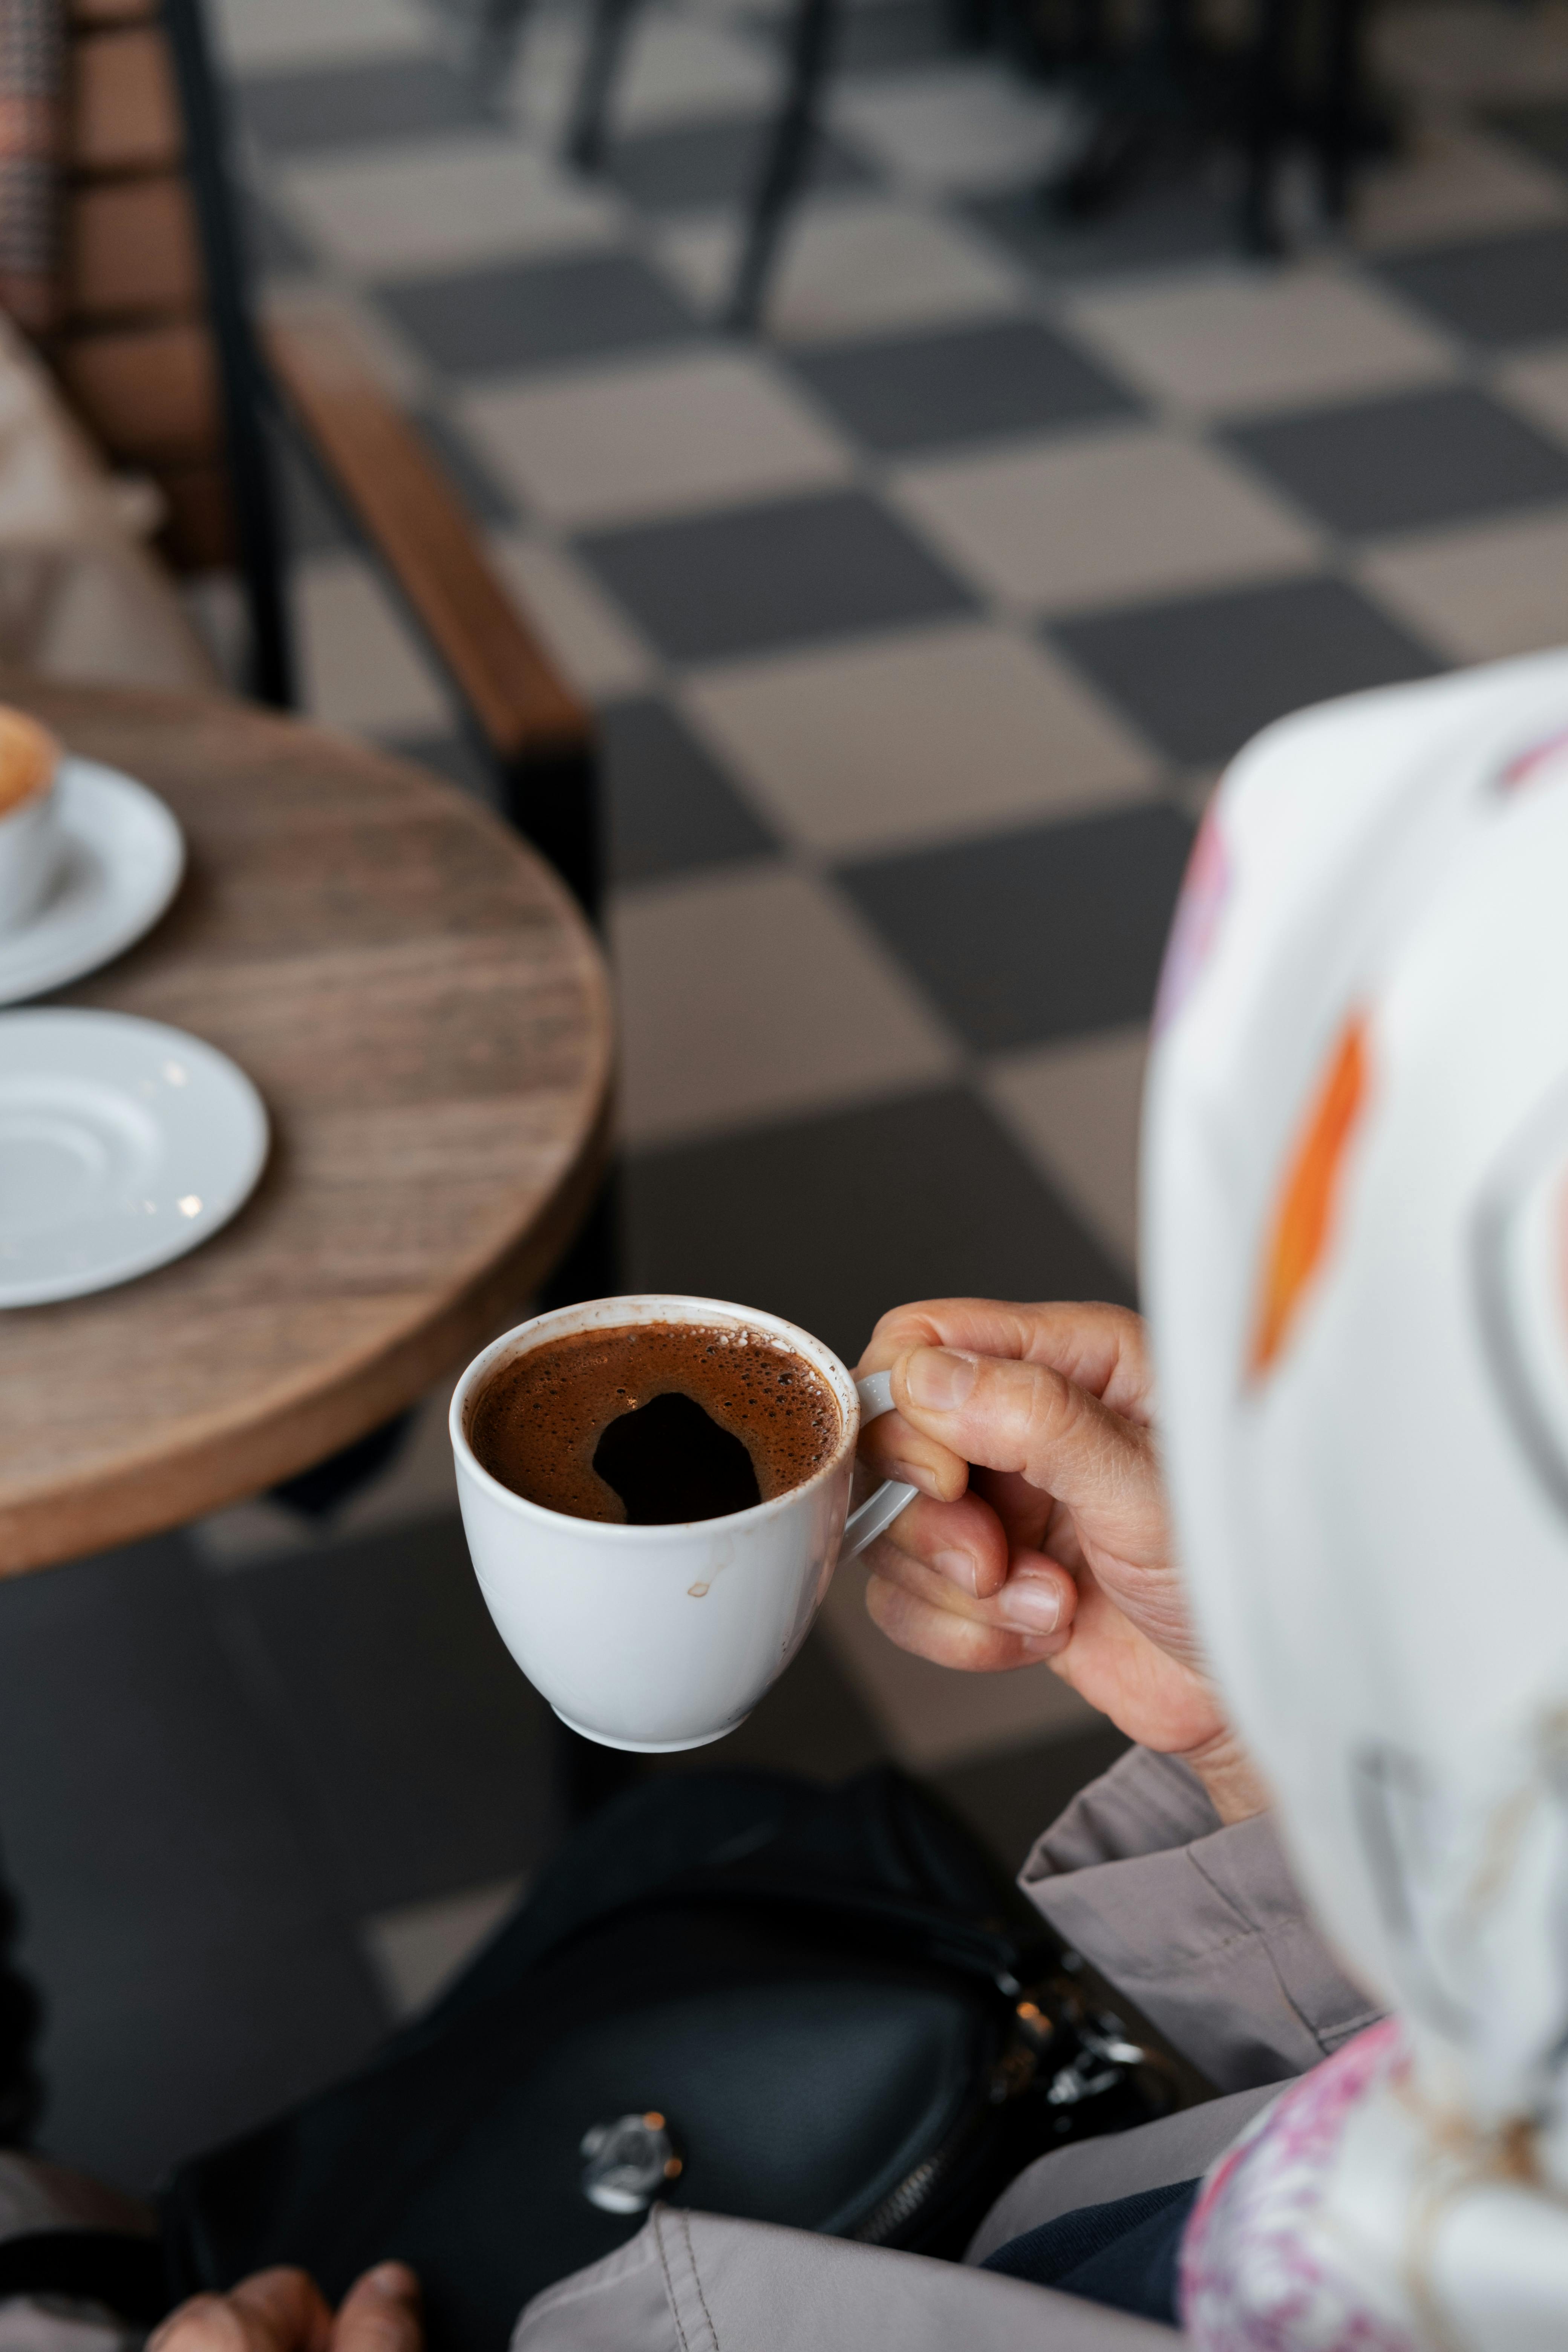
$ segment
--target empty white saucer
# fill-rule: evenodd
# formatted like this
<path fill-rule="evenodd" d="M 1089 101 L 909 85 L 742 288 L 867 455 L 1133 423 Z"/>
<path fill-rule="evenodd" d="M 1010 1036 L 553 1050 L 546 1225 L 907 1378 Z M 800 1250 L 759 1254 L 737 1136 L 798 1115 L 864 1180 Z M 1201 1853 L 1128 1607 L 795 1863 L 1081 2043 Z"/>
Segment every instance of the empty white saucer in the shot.
<path fill-rule="evenodd" d="M 0 1307 L 32 1306 L 84 1295 L 127 1281 L 196 1247 L 237 1213 L 254 1187 L 268 1157 L 268 1128 L 265 1107 L 250 1080 L 226 1055 L 182 1031 L 127 1015 L 68 1009 L 0 1013 Z"/>
<path fill-rule="evenodd" d="M 185 861 L 180 827 L 163 803 L 144 786 L 99 762 L 69 755 L 62 762 L 56 789 L 62 845 L 59 872 L 47 898 L 26 922 L 0 933 L 0 1005 L 19 1003 L 82 977 L 121 952 L 143 934 L 167 908 L 179 884 Z"/>

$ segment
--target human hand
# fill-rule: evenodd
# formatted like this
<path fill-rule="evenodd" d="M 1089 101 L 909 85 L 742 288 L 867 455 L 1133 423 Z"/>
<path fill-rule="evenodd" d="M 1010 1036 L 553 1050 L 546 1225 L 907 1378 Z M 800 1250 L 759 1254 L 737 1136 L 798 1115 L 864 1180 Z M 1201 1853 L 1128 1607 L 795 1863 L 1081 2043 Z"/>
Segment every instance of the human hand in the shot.
<path fill-rule="evenodd" d="M 879 1628 L 899 1644 L 950 1667 L 990 1672 L 1043 1661 L 1136 1741 L 1190 1761 L 1226 1821 L 1261 1811 L 1266 1800 L 1206 1675 L 1175 1565 L 1152 1420 L 1152 1375 L 1142 1319 L 1125 1308 L 1092 1304 L 1018 1305 L 959 1298 L 904 1306 L 879 1320 L 858 1371 L 891 1370 L 895 1411 L 868 1426 L 860 1455 L 879 1475 L 904 1478 L 922 1490 L 868 1553 L 868 1608 Z"/>
<path fill-rule="evenodd" d="M 422 2352 L 423 2336 L 418 2281 L 405 2265 L 389 2261 L 361 2276 L 334 2315 L 313 2280 L 301 2269 L 278 2267 L 254 2273 L 226 2294 L 207 2294 L 191 2298 L 163 2320 L 149 2340 L 145 2352 Z"/>

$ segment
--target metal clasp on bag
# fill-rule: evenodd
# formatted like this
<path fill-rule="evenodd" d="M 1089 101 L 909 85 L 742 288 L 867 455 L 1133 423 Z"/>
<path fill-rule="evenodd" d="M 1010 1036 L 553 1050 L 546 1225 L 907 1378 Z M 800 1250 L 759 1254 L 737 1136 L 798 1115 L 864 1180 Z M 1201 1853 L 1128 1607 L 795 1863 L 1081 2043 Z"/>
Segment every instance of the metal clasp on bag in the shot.
<path fill-rule="evenodd" d="M 584 2164 L 581 2185 L 585 2199 L 602 2210 L 623 2215 L 645 2211 L 668 2183 L 679 2177 L 683 2167 L 664 2116 L 657 2111 L 629 2115 L 590 2127 L 579 2147 Z"/>

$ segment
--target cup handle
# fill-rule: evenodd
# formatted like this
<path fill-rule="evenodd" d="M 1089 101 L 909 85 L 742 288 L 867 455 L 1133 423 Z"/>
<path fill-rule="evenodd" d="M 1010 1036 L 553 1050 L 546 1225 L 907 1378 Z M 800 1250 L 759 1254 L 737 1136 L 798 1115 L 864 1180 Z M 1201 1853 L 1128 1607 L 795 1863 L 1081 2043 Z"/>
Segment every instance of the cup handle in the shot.
<path fill-rule="evenodd" d="M 921 1489 L 910 1484 L 888 1479 L 848 1517 L 838 1558 L 840 1566 L 854 1559 L 887 1528 Z M 863 1425 L 893 1409 L 890 1371 L 884 1371 L 856 1381 Z"/>

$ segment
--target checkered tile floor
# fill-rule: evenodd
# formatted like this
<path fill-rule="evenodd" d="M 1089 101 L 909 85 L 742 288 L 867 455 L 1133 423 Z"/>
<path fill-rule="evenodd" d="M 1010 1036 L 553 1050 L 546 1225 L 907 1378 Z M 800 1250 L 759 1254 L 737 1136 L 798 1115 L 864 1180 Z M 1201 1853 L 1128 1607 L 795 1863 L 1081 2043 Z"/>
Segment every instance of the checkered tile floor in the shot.
<path fill-rule="evenodd" d="M 713 330 L 781 61 L 777 0 L 646 0 L 604 179 L 584 182 L 555 161 L 581 47 L 581 8 L 542 0 L 509 86 L 477 95 L 456 68 L 451 21 L 401 0 L 222 0 L 259 245 L 274 298 L 341 311 L 440 450 L 531 613 L 601 712 L 612 806 L 633 1279 L 776 1307 L 853 1357 L 885 1306 L 931 1292 L 1133 1295 L 1137 1102 L 1159 947 L 1195 820 L 1216 770 L 1255 728 L 1306 700 L 1568 637 L 1568 15 L 1563 6 L 1389 5 L 1377 42 L 1411 118 L 1408 152 L 1367 182 L 1348 244 L 1305 235 L 1292 265 L 1258 270 L 1236 260 L 1221 189 L 1171 187 L 1079 233 L 1055 226 L 1032 194 L 1064 132 L 1058 99 L 950 48 L 938 0 L 849 0 L 828 131 L 757 342 Z M 350 2062 L 475 1940 L 537 1862 L 548 1832 L 539 1706 L 498 1649 L 466 1575 L 437 1407 L 394 1469 L 321 1540 L 258 1503 L 116 1561 L 86 1563 L 0 1594 L 18 1703 L 0 1721 L 0 1822 L 31 1918 L 29 1956 L 50 1993 L 55 2144 L 132 2182 Z M 876 1636 L 846 1576 L 808 1651 L 719 1759 L 847 1770 L 889 1751 L 928 1770 L 1015 1853 L 1110 1745 L 1050 1675 L 942 1676 Z M 319 498 L 293 484 L 296 583 L 311 708 L 479 784 L 440 688 Z M 72 1771 L 40 1776 L 36 1762 L 65 1720 L 81 1728 Z"/>
<path fill-rule="evenodd" d="M 1258 726 L 1300 702 L 1562 637 L 1568 620 L 1568 35 L 1551 11 L 1526 22 L 1458 6 L 1391 16 L 1382 46 L 1419 124 L 1411 154 L 1373 178 L 1352 250 L 1314 247 L 1278 272 L 1238 264 L 1214 191 L 1169 190 L 1078 236 L 1048 222 L 1032 194 L 1064 132 L 1061 100 L 988 62 L 953 59 L 933 5 L 887 0 L 853 5 L 814 187 L 790 234 L 763 340 L 739 343 L 711 327 L 780 68 L 779 18 L 742 0 L 648 1 L 620 92 L 608 172 L 585 181 L 555 160 L 581 38 L 575 12 L 536 20 L 507 89 L 478 95 L 464 79 L 453 26 L 399 0 L 225 0 L 229 49 L 274 291 L 345 307 L 436 436 L 540 623 L 603 711 L 615 833 L 614 945 L 622 993 L 634 1279 L 737 1296 L 800 1317 L 852 1355 L 886 1304 L 936 1290 L 1132 1292 L 1134 1112 L 1157 953 L 1198 808 L 1215 770 Z M 463 769 L 435 687 L 356 558 L 312 508 L 302 516 L 300 585 L 315 708 Z"/>

